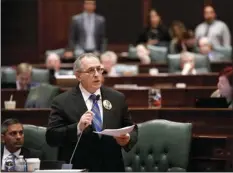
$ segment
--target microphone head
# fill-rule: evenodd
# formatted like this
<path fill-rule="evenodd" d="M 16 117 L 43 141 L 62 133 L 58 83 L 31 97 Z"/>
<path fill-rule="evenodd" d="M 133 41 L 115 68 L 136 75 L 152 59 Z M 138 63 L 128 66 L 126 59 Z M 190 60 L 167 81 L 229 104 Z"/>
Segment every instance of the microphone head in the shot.
<path fill-rule="evenodd" d="M 100 94 L 96 95 L 96 100 L 98 101 L 100 99 L 100 95 L 98 95 Z"/>

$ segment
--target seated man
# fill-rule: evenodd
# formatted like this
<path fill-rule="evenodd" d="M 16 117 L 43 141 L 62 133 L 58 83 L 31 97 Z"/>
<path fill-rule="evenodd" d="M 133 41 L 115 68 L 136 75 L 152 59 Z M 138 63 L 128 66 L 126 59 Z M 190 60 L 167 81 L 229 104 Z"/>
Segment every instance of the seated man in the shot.
<path fill-rule="evenodd" d="M 210 61 L 221 61 L 223 59 L 224 61 L 224 55 L 218 52 L 213 50 L 213 47 L 210 41 L 207 37 L 202 37 L 198 42 L 199 52 L 204 55 L 207 55 Z"/>
<path fill-rule="evenodd" d="M 181 72 L 182 75 L 186 75 L 191 74 L 195 75 L 197 73 L 195 67 L 195 58 L 194 54 L 188 52 L 184 52 L 180 54 L 180 66 L 182 71 Z"/>
<path fill-rule="evenodd" d="M 4 88 L 13 88 L 19 90 L 29 90 L 31 87 L 36 86 L 39 84 L 37 83 L 33 83 L 31 82 L 32 70 L 32 66 L 30 64 L 26 63 L 20 63 L 16 68 L 16 82 L 14 83 L 2 83 L 1 87 Z"/>
<path fill-rule="evenodd" d="M 40 154 L 39 153 L 27 148 L 23 147 L 24 141 L 24 136 L 23 125 L 16 119 L 7 119 L 2 123 L 1 130 L 1 166 L 2 164 L 1 169 L 4 170 L 5 170 L 5 162 L 9 157 L 13 157 L 16 159 L 20 156 L 18 155 L 23 155 L 25 159 L 26 158 L 40 158 Z"/>
<path fill-rule="evenodd" d="M 55 53 L 52 53 L 48 55 L 46 59 L 46 65 L 47 69 L 50 69 L 50 73 L 52 73 L 49 75 L 54 75 L 55 77 L 61 75 L 73 75 L 73 71 L 71 70 L 61 70 L 61 61 L 59 56 Z"/>
<path fill-rule="evenodd" d="M 108 52 L 103 53 L 100 58 L 102 64 L 105 70 L 105 73 L 107 73 L 107 76 L 115 77 L 118 76 L 137 75 L 138 73 L 138 67 L 135 65 L 121 64 L 117 64 L 117 59 L 118 59 L 116 54 L 115 53 L 111 51 L 106 51 Z"/>
<path fill-rule="evenodd" d="M 101 55 L 100 58 L 101 62 L 103 65 L 106 72 L 108 76 L 119 76 L 119 74 L 117 74 L 116 69 L 117 60 L 117 56 L 114 52 L 110 51 L 107 51 Z"/>
<path fill-rule="evenodd" d="M 140 44 L 136 47 L 137 55 L 139 57 L 141 64 L 150 64 L 151 62 L 151 58 L 149 56 L 150 52 L 144 45 Z"/>

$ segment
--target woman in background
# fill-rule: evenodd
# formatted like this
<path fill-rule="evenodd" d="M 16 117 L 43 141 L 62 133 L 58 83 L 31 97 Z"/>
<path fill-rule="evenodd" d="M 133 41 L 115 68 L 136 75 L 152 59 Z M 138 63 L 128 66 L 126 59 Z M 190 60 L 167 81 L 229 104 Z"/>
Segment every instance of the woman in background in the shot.
<path fill-rule="evenodd" d="M 184 51 L 193 52 L 195 47 L 195 40 L 194 35 L 192 32 L 192 31 L 187 30 L 184 24 L 180 21 L 174 21 L 172 24 L 170 31 L 172 38 L 172 40 L 170 44 L 170 53 L 172 54 L 176 54 L 180 53 Z"/>
<path fill-rule="evenodd" d="M 157 11 L 155 9 L 151 9 L 149 13 L 149 24 L 147 28 L 145 28 L 143 32 L 142 32 L 137 40 L 136 44 L 143 44 L 161 46 L 168 46 L 171 39 L 167 28 L 162 24 L 161 18 Z"/>
<path fill-rule="evenodd" d="M 231 67 L 226 67 L 219 73 L 218 84 L 217 83 L 218 90 L 217 90 L 213 93 L 212 93 L 211 97 L 225 97 L 227 101 L 228 105 L 229 103 L 229 108 L 233 108 L 233 68 Z"/>

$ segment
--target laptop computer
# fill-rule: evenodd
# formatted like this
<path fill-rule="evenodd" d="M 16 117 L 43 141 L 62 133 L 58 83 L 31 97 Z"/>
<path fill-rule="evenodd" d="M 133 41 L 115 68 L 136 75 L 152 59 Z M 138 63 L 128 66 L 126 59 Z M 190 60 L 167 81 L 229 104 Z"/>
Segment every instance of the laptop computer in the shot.
<path fill-rule="evenodd" d="M 226 99 L 222 97 L 218 98 L 213 98 L 210 97 L 206 98 L 196 98 L 195 103 L 195 107 L 198 108 L 228 108 L 229 104 L 228 104 Z"/>

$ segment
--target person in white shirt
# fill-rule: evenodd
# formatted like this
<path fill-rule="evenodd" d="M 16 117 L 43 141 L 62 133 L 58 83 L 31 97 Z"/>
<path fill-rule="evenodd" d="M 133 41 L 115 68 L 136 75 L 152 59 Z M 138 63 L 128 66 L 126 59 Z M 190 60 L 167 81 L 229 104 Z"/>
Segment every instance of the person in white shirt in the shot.
<path fill-rule="evenodd" d="M 195 57 L 193 53 L 188 52 L 184 52 L 180 54 L 180 65 L 182 70 L 181 73 L 182 75 L 186 75 L 190 74 L 195 75 L 197 73 L 195 67 Z"/>
<path fill-rule="evenodd" d="M 45 62 L 47 70 L 48 69 L 49 69 L 51 74 L 50 74 L 51 76 L 50 77 L 54 75 L 54 77 L 56 77 L 62 75 L 73 75 L 73 71 L 71 70 L 65 70 L 61 69 L 61 61 L 59 56 L 56 53 L 53 53 L 49 54 L 46 58 L 46 62 Z"/>
<path fill-rule="evenodd" d="M 23 147 L 24 141 L 24 134 L 23 125 L 16 119 L 8 119 L 4 121 L 1 126 L 1 170 L 5 170 L 5 162 L 8 157 L 12 157 L 15 159 L 16 159 L 20 156 L 18 155 L 23 155 L 25 159 L 26 158 L 36 158 L 41 157 L 36 152 L 30 149 Z"/>
<path fill-rule="evenodd" d="M 118 74 L 117 74 L 116 70 L 116 66 L 118 57 L 117 56 L 114 52 L 110 51 L 107 51 L 103 53 L 100 57 L 101 63 L 102 63 L 105 70 L 107 74 L 107 76 L 113 76 L 111 77 L 118 76 L 120 75 Z"/>
<path fill-rule="evenodd" d="M 138 58 L 139 57 L 141 65 L 142 64 L 150 64 L 151 62 L 151 58 L 149 56 L 150 52 L 147 48 L 147 47 L 142 44 L 138 44 L 140 45 L 137 45 L 136 49 L 137 53 Z"/>
<path fill-rule="evenodd" d="M 197 26 L 195 30 L 195 36 L 196 40 L 198 40 L 202 37 L 208 37 L 210 41 L 213 46 L 222 46 L 226 47 L 231 45 L 231 35 L 228 26 L 222 21 L 216 19 L 216 15 L 215 11 L 213 7 L 209 5 L 206 5 L 204 9 L 204 17 L 205 21 Z"/>

